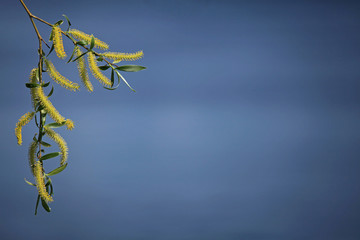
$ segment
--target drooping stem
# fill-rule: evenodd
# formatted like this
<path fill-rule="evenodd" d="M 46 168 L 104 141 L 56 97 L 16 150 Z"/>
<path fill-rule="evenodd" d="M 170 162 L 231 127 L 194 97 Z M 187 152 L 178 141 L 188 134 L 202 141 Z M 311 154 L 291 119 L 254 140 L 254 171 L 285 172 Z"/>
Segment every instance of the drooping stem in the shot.
<path fill-rule="evenodd" d="M 23 0 L 19 0 L 22 4 L 27 12 L 30 18 L 37 33 L 40 42 L 41 41 L 42 41 L 47 45 L 45 41 L 41 38 L 41 36 L 38 31 L 34 22 L 33 19 L 35 19 L 51 27 L 55 26 L 54 25 L 32 14 L 28 9 L 24 3 Z M 71 40 L 74 45 L 76 45 L 76 42 L 71 38 L 67 32 L 61 30 L 61 33 Z M 105 59 L 103 59 L 106 63 L 114 67 L 118 67 L 117 65 L 112 63 Z M 102 56 L 98 53 L 94 51 L 91 51 L 98 57 Z M 81 46 L 88 51 L 90 49 L 85 46 Z"/>
<path fill-rule="evenodd" d="M 39 43 L 38 53 L 39 55 L 38 69 L 39 83 L 42 84 L 42 67 L 43 57 L 42 42 L 44 41 L 46 45 L 46 43 L 41 36 L 39 32 L 33 19 L 34 17 L 29 10 L 23 1 L 24 0 L 19 0 L 23 6 L 27 13 L 33 26 L 37 36 Z M 42 109 L 40 112 L 40 116 L 39 133 L 37 141 L 38 141 L 39 149 L 38 159 L 42 158 L 41 157 L 41 145 L 42 137 L 43 127 L 45 120 L 46 115 L 44 111 Z"/>

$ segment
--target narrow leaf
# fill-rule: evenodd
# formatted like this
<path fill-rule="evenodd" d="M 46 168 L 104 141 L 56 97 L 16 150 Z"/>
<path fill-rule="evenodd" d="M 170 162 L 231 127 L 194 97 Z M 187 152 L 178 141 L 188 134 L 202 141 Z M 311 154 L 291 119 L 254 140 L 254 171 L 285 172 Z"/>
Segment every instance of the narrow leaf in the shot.
<path fill-rule="evenodd" d="M 66 19 L 70 28 L 71 24 L 71 23 L 68 17 L 64 14 L 61 16 L 64 16 Z"/>
<path fill-rule="evenodd" d="M 50 83 L 50 82 L 46 83 L 45 83 L 40 86 L 44 87 L 47 87 Z"/>
<path fill-rule="evenodd" d="M 91 36 L 90 49 L 90 50 L 93 49 L 93 48 L 95 44 L 95 39 L 93 35 Z"/>
<path fill-rule="evenodd" d="M 64 120 L 61 124 L 54 122 L 55 123 L 50 123 L 44 126 L 46 127 L 53 128 L 57 128 L 61 127 L 65 125 L 65 121 Z"/>
<path fill-rule="evenodd" d="M 26 180 L 26 178 L 24 178 L 25 182 L 30 185 L 33 186 L 37 187 L 36 186 L 36 185 Z"/>
<path fill-rule="evenodd" d="M 74 62 L 83 56 L 88 53 L 88 52 L 89 51 L 85 52 L 73 60 L 71 61 Z"/>
<path fill-rule="evenodd" d="M 111 67 L 107 65 L 102 65 L 104 66 L 99 66 L 99 69 L 104 71 L 105 70 L 106 70 Z"/>
<path fill-rule="evenodd" d="M 53 25 L 58 26 L 62 24 L 63 22 L 63 20 L 60 20 Z"/>
<path fill-rule="evenodd" d="M 75 52 L 77 47 L 75 46 L 73 50 L 72 54 L 67 62 L 68 63 L 71 61 L 74 56 Z"/>
<path fill-rule="evenodd" d="M 88 45 L 88 42 L 86 41 L 81 40 L 83 41 L 77 41 L 75 44 L 77 45 L 84 46 Z"/>
<path fill-rule="evenodd" d="M 117 75 L 118 83 L 115 87 L 111 86 L 113 87 L 107 87 L 103 86 L 105 89 L 110 90 L 114 90 L 118 88 L 120 84 L 120 78 L 118 74 Z M 111 70 L 114 71 L 114 69 Z M 113 83 L 112 84 L 113 86 Z"/>
<path fill-rule="evenodd" d="M 51 147 L 51 144 L 47 143 L 48 142 L 41 141 L 41 145 L 45 147 Z"/>
<path fill-rule="evenodd" d="M 37 215 L 37 211 L 39 203 L 40 197 L 40 195 L 38 195 L 36 204 L 35 209 L 35 215 Z"/>
<path fill-rule="evenodd" d="M 51 210 L 51 209 L 46 202 L 46 201 L 41 198 L 42 205 L 44 209 L 48 212 L 52 211 Z"/>
<path fill-rule="evenodd" d="M 40 160 L 45 160 L 56 157 L 60 155 L 60 152 L 52 152 L 54 153 L 50 153 L 45 155 L 40 158 Z"/>
<path fill-rule="evenodd" d="M 48 95 L 46 96 L 49 97 L 53 94 L 54 89 L 52 85 L 52 88 Z"/>
<path fill-rule="evenodd" d="M 124 66 L 120 66 L 116 68 L 118 70 L 128 72 L 137 72 L 145 69 L 147 68 L 142 66 L 136 65 L 122 65 Z"/>
<path fill-rule="evenodd" d="M 49 39 L 49 41 L 52 41 L 53 40 L 54 32 L 52 29 Z"/>
<path fill-rule="evenodd" d="M 54 44 L 52 44 L 52 46 L 49 52 L 46 57 L 48 57 L 53 50 L 54 50 Z"/>
<path fill-rule="evenodd" d="M 66 168 L 68 164 L 67 163 L 61 166 L 46 174 L 48 176 L 52 176 L 57 174 L 61 172 Z"/>
<path fill-rule="evenodd" d="M 111 87 L 113 87 L 114 83 L 114 69 L 112 69 L 111 74 Z"/>
<path fill-rule="evenodd" d="M 125 83 L 132 91 L 136 92 L 127 82 L 123 76 L 116 70 L 115 70 L 117 75 L 122 79 Z"/>
<path fill-rule="evenodd" d="M 25 84 L 27 88 L 35 88 L 41 86 L 39 84 L 33 83 L 27 83 Z"/>

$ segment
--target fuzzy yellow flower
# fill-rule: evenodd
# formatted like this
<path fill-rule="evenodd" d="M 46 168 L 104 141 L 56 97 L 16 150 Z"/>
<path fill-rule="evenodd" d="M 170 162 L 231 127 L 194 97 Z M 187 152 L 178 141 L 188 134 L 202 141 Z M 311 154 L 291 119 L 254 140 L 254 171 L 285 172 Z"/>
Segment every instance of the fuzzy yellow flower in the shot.
<path fill-rule="evenodd" d="M 40 161 L 37 161 L 34 166 L 34 174 L 36 182 L 36 184 L 39 194 L 43 200 L 44 200 L 47 202 L 52 202 L 53 200 L 53 199 L 46 190 L 46 188 L 44 180 L 44 176 L 42 168 L 42 165 Z"/>
<path fill-rule="evenodd" d="M 99 80 L 99 82 L 105 86 L 111 87 L 111 81 L 101 72 L 96 63 L 96 59 L 95 55 L 91 52 L 90 53 L 89 51 L 88 56 L 89 67 L 94 77 Z"/>
<path fill-rule="evenodd" d="M 36 88 L 30 88 L 30 92 L 32 104 L 34 109 L 35 110 L 37 102 L 38 102 L 36 95 L 36 90 L 37 92 Z M 34 84 L 38 83 L 37 80 L 36 76 L 37 74 L 38 69 L 36 68 L 32 69 L 32 70 L 30 74 L 30 77 L 29 82 Z"/>
<path fill-rule="evenodd" d="M 92 36 L 85 33 L 76 29 L 71 29 L 67 32 L 75 38 L 79 40 L 83 40 L 89 42 L 90 44 Z M 99 48 L 105 50 L 107 50 L 109 47 L 109 45 L 104 42 L 103 42 L 98 39 L 94 37 L 95 42 L 94 47 Z"/>
<path fill-rule="evenodd" d="M 53 29 L 53 38 L 54 48 L 56 53 L 58 57 L 62 59 L 66 58 L 66 53 L 65 53 L 62 39 L 62 35 L 61 30 L 59 26 L 54 26 Z"/>
<path fill-rule="evenodd" d="M 25 114 L 19 119 L 19 120 L 16 125 L 15 130 L 15 134 L 17 138 L 17 141 L 18 145 L 22 145 L 22 127 L 29 123 L 32 119 L 33 118 L 35 113 L 33 112 L 29 112 Z"/>
<path fill-rule="evenodd" d="M 62 116 L 60 114 L 49 100 L 47 96 L 44 93 L 41 86 L 40 88 L 40 86 L 36 88 L 31 88 L 34 89 L 34 97 L 40 102 L 41 106 L 43 106 L 46 111 L 54 121 L 60 124 L 65 121 L 65 118 Z"/>
<path fill-rule="evenodd" d="M 114 60 L 117 62 L 124 61 L 133 61 L 142 58 L 144 54 L 143 55 L 143 51 L 139 51 L 135 53 L 126 53 L 110 52 L 106 52 L 102 54 L 100 54 L 106 58 Z"/>
<path fill-rule="evenodd" d="M 38 144 L 37 142 L 33 141 L 30 145 L 29 147 L 28 154 L 29 165 L 31 170 L 32 174 L 35 175 L 34 173 L 34 169 L 36 156 L 35 156 Z"/>
<path fill-rule="evenodd" d="M 74 127 L 74 122 L 72 120 L 68 119 L 65 121 L 65 124 L 68 130 L 72 130 Z"/>
<path fill-rule="evenodd" d="M 89 79 L 89 76 L 86 67 L 86 65 L 84 57 L 82 56 L 75 62 L 77 62 L 77 66 L 79 73 L 81 79 L 83 84 L 87 90 L 91 92 L 93 91 L 93 87 Z M 76 52 L 75 50 L 76 57 L 79 57 L 82 53 L 82 52 L 78 46 L 76 46 Z"/>
<path fill-rule="evenodd" d="M 55 142 L 56 142 L 60 150 L 61 154 L 61 160 L 60 164 L 62 165 L 67 161 L 68 153 L 68 149 L 67 145 L 65 141 L 60 135 L 50 128 L 45 126 L 44 128 L 45 132 L 49 138 L 50 138 Z"/>
<path fill-rule="evenodd" d="M 65 88 L 66 88 L 72 91 L 75 91 L 79 89 L 79 85 L 76 83 L 74 83 L 69 80 L 60 74 L 55 68 L 51 61 L 47 59 L 44 59 L 44 61 L 47 67 L 47 71 L 51 78 L 57 83 Z"/>

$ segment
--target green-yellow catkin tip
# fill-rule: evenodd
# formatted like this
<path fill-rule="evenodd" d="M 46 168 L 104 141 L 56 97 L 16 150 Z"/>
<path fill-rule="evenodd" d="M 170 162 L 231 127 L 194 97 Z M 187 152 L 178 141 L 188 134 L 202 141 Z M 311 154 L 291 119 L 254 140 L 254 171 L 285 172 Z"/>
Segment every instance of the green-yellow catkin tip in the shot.
<path fill-rule="evenodd" d="M 95 55 L 91 52 L 89 52 L 88 55 L 88 59 L 89 67 L 94 77 L 99 80 L 99 82 L 105 86 L 111 87 L 111 81 L 101 72 L 96 63 L 96 59 Z"/>
<path fill-rule="evenodd" d="M 34 173 L 34 169 L 36 158 L 36 152 L 38 144 L 37 142 L 33 141 L 30 145 L 29 147 L 28 154 L 29 165 L 31 170 L 32 174 L 35 175 Z"/>
<path fill-rule="evenodd" d="M 139 52 L 131 53 L 125 53 L 111 52 L 107 52 L 100 54 L 106 58 L 114 60 L 118 62 L 121 61 L 134 61 L 139 59 L 143 57 L 143 51 L 137 51 Z"/>
<path fill-rule="evenodd" d="M 42 167 L 42 165 L 40 161 L 37 161 L 34 165 L 34 173 L 36 184 L 38 191 L 39 194 L 44 201 L 48 202 L 52 202 L 53 200 L 53 199 L 46 190 L 46 186 L 45 185 Z"/>
<path fill-rule="evenodd" d="M 64 48 L 63 43 L 61 30 L 59 26 L 54 26 L 53 29 L 53 38 L 54 48 L 57 55 L 60 59 L 62 59 L 66 58 L 66 54 Z"/>
<path fill-rule="evenodd" d="M 22 145 L 22 127 L 29 123 L 32 119 L 33 118 L 35 113 L 33 112 L 29 112 L 25 114 L 24 114 L 18 121 L 15 128 L 15 134 L 17 138 L 17 141 L 18 145 Z"/>
<path fill-rule="evenodd" d="M 89 92 L 93 92 L 93 86 L 90 81 L 89 78 L 89 76 L 86 67 L 86 63 L 84 57 L 85 56 L 82 56 L 76 61 L 79 74 L 82 82 L 84 86 Z M 82 52 L 78 46 L 76 46 L 76 50 L 75 51 L 76 57 L 79 57 L 82 53 Z"/>
<path fill-rule="evenodd" d="M 72 120 L 68 119 L 65 121 L 65 124 L 68 130 L 72 130 L 74 127 L 74 122 Z"/>
<path fill-rule="evenodd" d="M 76 29 L 71 29 L 67 32 L 75 38 L 79 40 L 83 40 L 88 42 L 89 44 L 91 41 L 92 36 L 85 33 Z M 95 42 L 94 43 L 94 47 L 99 48 L 105 50 L 107 50 L 109 47 L 109 45 L 104 42 L 103 42 L 98 39 L 94 37 Z"/>
<path fill-rule="evenodd" d="M 72 91 L 75 91 L 79 89 L 79 85 L 76 83 L 74 83 L 67 79 L 58 72 L 55 68 L 51 61 L 47 59 L 44 59 L 44 61 L 47 67 L 47 71 L 51 78 L 57 83 L 65 88 L 66 88 Z"/>
<path fill-rule="evenodd" d="M 67 145 L 65 141 L 60 135 L 50 128 L 49 128 L 45 126 L 44 129 L 48 137 L 52 139 L 55 143 L 56 142 L 60 150 L 61 154 L 61 160 L 60 164 L 62 165 L 67 161 L 68 153 L 68 149 Z"/>

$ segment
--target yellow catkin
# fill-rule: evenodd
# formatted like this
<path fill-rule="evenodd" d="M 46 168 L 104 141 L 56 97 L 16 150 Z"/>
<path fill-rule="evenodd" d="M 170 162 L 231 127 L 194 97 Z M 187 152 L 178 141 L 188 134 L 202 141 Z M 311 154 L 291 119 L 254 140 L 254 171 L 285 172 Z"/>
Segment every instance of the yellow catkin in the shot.
<path fill-rule="evenodd" d="M 37 161 L 34 165 L 34 174 L 39 195 L 41 196 L 41 198 L 47 202 L 52 202 L 53 200 L 53 199 L 46 190 L 46 188 L 43 175 L 42 166 L 42 165 L 40 161 Z"/>
<path fill-rule="evenodd" d="M 34 172 L 34 168 L 36 159 L 36 155 L 34 154 L 36 154 L 37 146 L 38 146 L 37 142 L 33 141 L 30 145 L 28 153 L 28 156 L 29 164 L 32 174 L 35 175 Z"/>
<path fill-rule="evenodd" d="M 47 59 L 44 60 L 44 61 L 47 67 L 47 71 L 51 78 L 57 83 L 65 88 L 66 88 L 72 91 L 75 91 L 79 89 L 79 85 L 70 81 L 60 74 L 55 68 L 51 61 Z"/>
<path fill-rule="evenodd" d="M 38 101 L 35 93 L 37 92 L 36 88 L 30 88 L 31 99 L 34 110 L 36 107 L 36 105 Z M 32 83 L 36 84 L 37 82 L 36 74 L 38 70 L 39 69 L 35 68 L 31 70 L 30 77 L 29 82 Z"/>
<path fill-rule="evenodd" d="M 89 42 L 90 44 L 92 36 L 85 33 L 76 29 L 71 29 L 67 32 L 75 38 L 79 40 L 83 40 Z M 94 47 L 99 48 L 105 50 L 107 50 L 109 47 L 109 45 L 104 42 L 103 42 L 98 39 L 94 37 L 95 42 Z"/>
<path fill-rule="evenodd" d="M 29 112 L 25 114 L 24 114 L 19 120 L 16 125 L 15 130 L 15 134 L 17 138 L 17 141 L 18 145 L 22 145 L 22 127 L 29 123 L 32 119 L 34 116 L 34 112 Z"/>
<path fill-rule="evenodd" d="M 56 142 L 60 150 L 61 154 L 61 160 L 60 164 L 62 165 L 66 162 L 68 155 L 68 149 L 67 145 L 65 141 L 60 135 L 50 128 L 45 126 L 44 129 L 49 138 L 50 138 L 55 142 Z"/>
<path fill-rule="evenodd" d="M 139 51 L 135 53 L 126 53 L 110 52 L 106 52 L 102 54 L 105 58 L 111 59 L 117 61 L 133 61 L 142 58 L 144 54 L 143 55 L 143 51 Z"/>
<path fill-rule="evenodd" d="M 77 66 L 79 73 L 81 79 L 84 86 L 89 92 L 93 92 L 93 86 L 90 81 L 89 78 L 84 57 L 82 56 L 75 62 L 77 62 Z M 82 53 L 82 52 L 78 46 L 76 46 L 76 52 L 75 50 L 76 57 L 80 56 Z"/>
<path fill-rule="evenodd" d="M 74 127 L 74 122 L 72 120 L 68 119 L 65 121 L 65 124 L 68 130 L 72 130 Z"/>
<path fill-rule="evenodd" d="M 88 59 L 89 67 L 94 77 L 99 80 L 99 82 L 105 86 L 111 86 L 111 81 L 103 74 L 102 73 L 98 67 L 96 63 L 96 59 L 95 55 L 91 52 L 89 52 L 88 55 Z"/>
<path fill-rule="evenodd" d="M 42 87 L 38 86 L 40 87 L 34 88 L 34 94 L 36 99 L 40 102 L 41 106 L 43 106 L 45 110 L 50 116 L 54 121 L 60 124 L 64 122 L 65 120 L 66 119 L 62 116 L 60 114 L 49 100 L 48 98 L 44 93 Z"/>
<path fill-rule="evenodd" d="M 60 27 L 56 26 L 54 26 L 53 29 L 53 38 L 54 48 L 57 55 L 60 59 L 62 59 L 66 58 L 66 54 L 64 48 L 62 39 L 62 35 Z"/>

